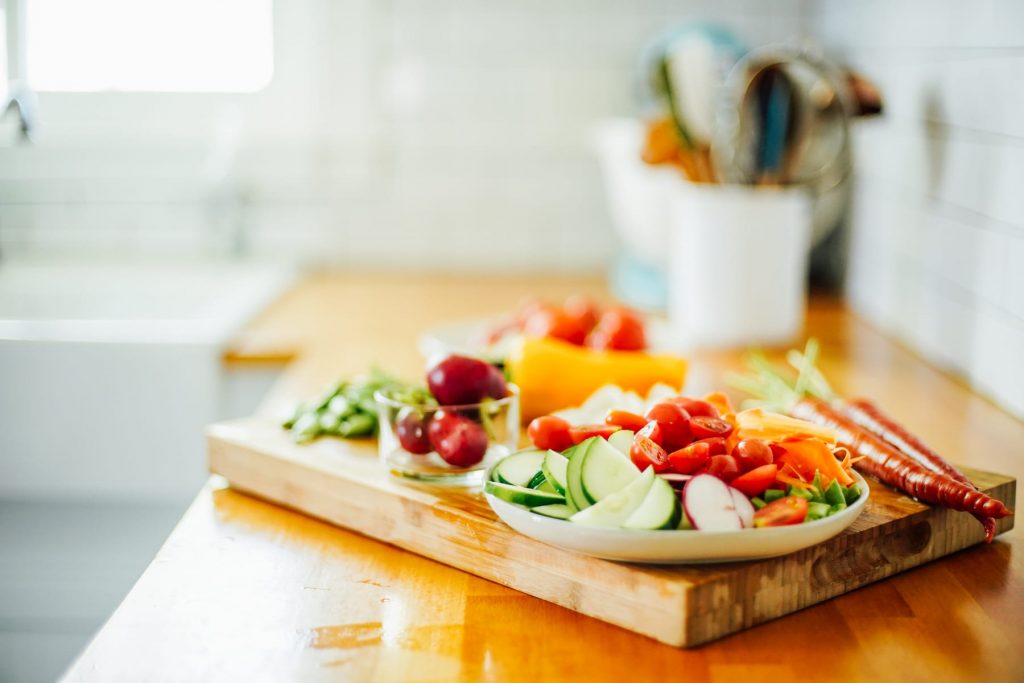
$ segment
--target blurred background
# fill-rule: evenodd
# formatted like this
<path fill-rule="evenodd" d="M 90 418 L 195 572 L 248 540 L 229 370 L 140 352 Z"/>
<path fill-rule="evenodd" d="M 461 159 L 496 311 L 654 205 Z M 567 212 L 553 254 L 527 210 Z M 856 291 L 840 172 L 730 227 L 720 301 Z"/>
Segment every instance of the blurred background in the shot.
<path fill-rule="evenodd" d="M 613 293 L 645 311 L 672 312 L 674 206 L 693 179 L 685 161 L 646 163 L 656 121 L 679 119 L 651 80 L 665 54 L 679 59 L 687 83 L 704 82 L 703 106 L 715 119 L 715 143 L 693 148 L 717 165 L 715 183 L 788 184 L 811 192 L 814 211 L 798 249 L 797 285 L 841 293 L 856 312 L 1016 415 L 1024 418 L 1024 13 L 1021 2 L 758 0 L 511 1 L 297 0 L 1 0 L 0 101 L 0 464 L 0 680 L 54 680 L 122 598 L 204 480 L 202 426 L 214 420 L 250 414 L 276 376 L 276 369 L 227 367 L 223 353 L 238 331 L 306 271 L 325 269 L 483 273 L 606 273 Z M 796 150 L 833 145 L 821 168 L 744 176 L 739 152 L 746 109 L 727 96 L 739 73 L 779 52 L 819 68 L 814 84 L 787 81 L 791 100 L 767 87 L 758 160 L 768 159 L 774 114 L 829 85 L 820 110 L 840 101 L 839 113 L 805 130 Z M 699 36 L 691 53 L 665 48 L 679 35 Z M 757 208 L 742 220 L 758 224 Z"/>

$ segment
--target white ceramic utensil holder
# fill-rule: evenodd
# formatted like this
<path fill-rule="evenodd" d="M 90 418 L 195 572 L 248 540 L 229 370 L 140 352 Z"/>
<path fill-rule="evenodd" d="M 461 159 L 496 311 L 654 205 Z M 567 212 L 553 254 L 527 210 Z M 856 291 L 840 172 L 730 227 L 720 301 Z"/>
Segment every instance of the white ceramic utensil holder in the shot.
<path fill-rule="evenodd" d="M 672 199 L 670 211 L 669 315 L 674 335 L 682 348 L 738 347 L 754 344 L 782 344 L 790 341 L 801 332 L 805 313 L 808 258 L 811 233 L 811 199 L 802 188 L 762 188 L 747 186 L 680 183 Z"/>

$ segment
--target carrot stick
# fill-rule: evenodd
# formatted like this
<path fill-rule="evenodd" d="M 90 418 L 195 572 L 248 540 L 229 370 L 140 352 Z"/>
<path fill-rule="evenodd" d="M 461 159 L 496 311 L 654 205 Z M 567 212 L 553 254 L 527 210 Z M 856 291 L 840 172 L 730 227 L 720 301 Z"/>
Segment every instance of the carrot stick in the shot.
<path fill-rule="evenodd" d="M 844 401 L 839 408 L 845 415 L 862 427 L 878 436 L 931 471 L 945 475 L 973 489 L 978 489 L 965 475 L 903 426 L 887 415 L 874 403 L 867 399 L 859 398 Z M 990 517 L 977 517 L 986 529 L 986 539 L 991 540 L 995 530 L 995 520 Z"/>
<path fill-rule="evenodd" d="M 983 517 L 1001 518 L 1013 514 L 1003 503 L 952 478 L 929 470 L 879 437 L 864 429 L 820 399 L 808 397 L 798 400 L 791 411 L 793 416 L 833 428 L 836 432 L 838 444 L 865 458 L 856 464 L 858 469 L 927 503 L 937 503 L 956 510 L 971 512 Z"/>

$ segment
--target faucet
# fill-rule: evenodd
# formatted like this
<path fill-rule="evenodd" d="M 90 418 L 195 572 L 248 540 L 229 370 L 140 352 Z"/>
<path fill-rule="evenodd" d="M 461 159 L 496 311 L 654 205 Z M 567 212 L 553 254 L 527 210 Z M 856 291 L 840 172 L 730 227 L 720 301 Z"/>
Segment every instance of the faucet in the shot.
<path fill-rule="evenodd" d="M 18 118 L 18 127 L 23 141 L 31 142 L 37 125 L 38 100 L 34 92 L 26 84 L 12 83 L 11 89 L 6 100 L 0 108 L 0 121 L 4 118 L 13 110 Z"/>
<path fill-rule="evenodd" d="M 0 121 L 12 110 L 16 112 L 21 138 L 26 141 L 31 141 L 38 123 L 38 99 L 29 86 L 27 78 L 25 46 L 26 26 L 26 13 L 25 0 L 0 0 L 0 25 L 7 29 L 0 34 L 0 49 L 6 53 L 0 63 L 6 62 L 6 73 L 0 73 L 0 79 L 4 79 L 0 86 Z"/>

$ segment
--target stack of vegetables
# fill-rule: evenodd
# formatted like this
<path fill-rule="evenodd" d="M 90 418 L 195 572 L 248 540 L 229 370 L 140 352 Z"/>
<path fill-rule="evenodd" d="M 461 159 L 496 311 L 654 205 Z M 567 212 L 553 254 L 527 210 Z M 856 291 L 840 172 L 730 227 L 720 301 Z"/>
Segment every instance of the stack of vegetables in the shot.
<path fill-rule="evenodd" d="M 982 523 L 988 543 L 993 539 L 997 520 L 1013 513 L 1005 504 L 981 492 L 966 476 L 868 399 L 845 400 L 838 397 L 815 366 L 819 348 L 816 340 L 811 339 L 803 353 L 792 349 L 786 356 L 796 374 L 776 367 L 760 354 L 751 354 L 748 360 L 751 370 L 749 375 L 734 375 L 729 379 L 735 386 L 753 395 L 762 405 L 787 412 L 791 415 L 833 431 L 839 444 L 851 454 L 856 467 L 865 473 L 924 502 L 970 513 Z"/>

